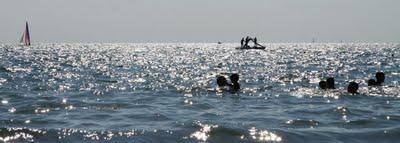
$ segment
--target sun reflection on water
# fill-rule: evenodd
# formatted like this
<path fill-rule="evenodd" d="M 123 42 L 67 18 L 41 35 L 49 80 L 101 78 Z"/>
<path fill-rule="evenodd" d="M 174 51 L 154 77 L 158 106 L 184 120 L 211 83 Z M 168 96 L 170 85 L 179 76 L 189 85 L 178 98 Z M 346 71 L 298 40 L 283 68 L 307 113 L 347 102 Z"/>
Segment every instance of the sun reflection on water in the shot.
<path fill-rule="evenodd" d="M 252 139 L 260 141 L 273 142 L 280 142 L 282 141 L 282 137 L 274 133 L 267 130 L 263 130 L 257 129 L 254 127 L 253 127 L 249 129 L 249 135 L 250 135 Z"/>
<path fill-rule="evenodd" d="M 213 128 L 218 128 L 218 125 L 207 124 L 203 124 L 198 122 L 197 124 L 201 127 L 198 131 L 195 132 L 190 135 L 190 138 L 194 138 L 201 141 L 207 141 L 207 139 L 208 139 L 210 135 L 209 134 Z"/>
<path fill-rule="evenodd" d="M 337 126 L 337 120 L 346 125 L 350 120 L 378 114 L 376 118 L 386 119 L 376 126 L 383 127 L 398 120 L 396 107 L 400 94 L 398 79 L 399 47 L 392 49 L 390 44 L 348 44 L 326 43 L 317 44 L 297 43 L 284 44 L 269 44 L 267 50 L 232 50 L 233 43 L 218 47 L 211 44 L 40 44 L 28 47 L 14 47 L 0 48 L 0 77 L 0 85 L 2 89 L 0 101 L 2 127 L 17 126 L 42 126 L 51 130 L 58 127 L 79 128 L 84 129 L 68 129 L 60 131 L 60 136 L 66 138 L 78 133 L 87 140 L 103 141 L 122 136 L 141 134 L 137 131 L 127 132 L 99 131 L 99 128 L 130 127 L 151 128 L 152 135 L 159 137 L 162 128 L 170 127 L 180 133 L 181 128 L 168 123 L 183 120 L 207 120 L 207 124 L 198 124 L 199 128 L 194 132 L 185 133 L 193 127 L 182 126 L 185 137 L 200 141 L 214 141 L 214 131 L 218 132 L 225 124 L 232 125 L 251 122 L 254 127 L 250 129 L 245 125 L 239 127 L 239 137 L 244 141 L 278 142 L 291 139 L 285 133 L 285 129 L 278 133 L 264 129 L 292 126 L 296 128 L 323 126 Z M 215 76 L 221 74 L 228 77 L 232 73 L 240 73 L 241 90 L 235 98 L 227 98 L 232 96 L 224 90 L 216 87 Z M 387 71 L 387 81 L 383 87 L 366 87 L 366 82 L 377 69 Z M 336 77 L 337 90 L 322 90 L 318 88 L 318 82 L 330 76 Z M 347 96 L 345 87 L 350 80 L 360 81 L 360 96 Z M 13 133 L 7 138 L 0 133 L 1 141 L 23 138 L 23 134 L 15 138 Z M 273 124 L 263 124 L 272 120 L 288 121 L 281 126 Z M 147 117 L 157 111 L 157 121 Z M 387 97 L 388 101 L 379 107 L 380 99 Z M 357 101 L 366 101 L 357 105 L 348 105 Z M 24 132 L 35 137 L 42 137 L 29 132 Z M 85 122 L 94 123 L 87 127 Z M 368 96 L 378 97 L 372 100 Z M 386 55 L 394 53 L 395 57 Z M 149 121 L 148 125 L 142 121 Z M 236 117 L 242 114 L 247 116 Z"/>

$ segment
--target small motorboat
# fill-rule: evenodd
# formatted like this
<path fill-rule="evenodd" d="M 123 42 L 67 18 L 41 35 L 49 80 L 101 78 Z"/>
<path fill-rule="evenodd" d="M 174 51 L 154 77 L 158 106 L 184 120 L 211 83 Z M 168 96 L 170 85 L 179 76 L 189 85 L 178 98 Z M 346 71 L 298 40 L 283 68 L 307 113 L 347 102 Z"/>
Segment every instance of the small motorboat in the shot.
<path fill-rule="evenodd" d="M 240 46 L 242 47 L 238 47 L 235 49 L 244 49 L 242 50 L 247 49 L 262 49 L 262 50 L 266 48 L 267 47 L 257 44 L 259 45 L 250 46 L 246 45 Z"/>
<path fill-rule="evenodd" d="M 241 42 L 241 46 L 236 48 L 237 49 L 260 49 L 264 50 L 266 47 L 257 43 L 257 39 L 256 37 L 252 38 L 251 39 L 248 35 L 246 38 L 242 38 L 240 44 Z M 252 42 L 253 40 L 254 44 L 248 45 L 251 40 Z"/>

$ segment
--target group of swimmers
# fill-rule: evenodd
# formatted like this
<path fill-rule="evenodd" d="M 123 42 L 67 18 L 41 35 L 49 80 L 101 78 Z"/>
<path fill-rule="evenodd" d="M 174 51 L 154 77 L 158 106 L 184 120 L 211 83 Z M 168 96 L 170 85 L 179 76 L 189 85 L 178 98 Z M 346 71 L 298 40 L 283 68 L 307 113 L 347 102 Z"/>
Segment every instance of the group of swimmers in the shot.
<path fill-rule="evenodd" d="M 223 76 L 218 76 L 217 79 L 217 84 L 221 89 L 229 91 L 233 93 L 234 93 L 240 90 L 240 84 L 238 83 L 239 79 L 239 75 L 237 74 L 233 74 L 229 77 L 231 82 L 232 83 L 228 83 L 227 79 Z"/>
<path fill-rule="evenodd" d="M 231 82 L 232 83 L 228 83 L 227 79 L 223 76 L 218 76 L 217 79 L 217 84 L 221 89 L 229 91 L 233 93 L 234 93 L 240 90 L 240 84 L 238 83 L 239 79 L 239 75 L 237 74 L 233 74 L 229 77 Z M 377 72 L 375 75 L 376 80 L 374 79 L 372 79 L 368 80 L 368 86 L 382 86 L 382 85 L 384 82 L 385 78 L 385 74 L 382 72 Z M 325 82 L 324 80 L 319 82 L 319 85 L 320 89 L 326 90 L 329 89 L 335 89 L 335 81 L 333 77 L 329 77 Z M 353 81 L 349 83 L 347 90 L 350 93 L 354 95 L 354 94 L 358 94 L 359 84 L 356 82 Z"/>
<path fill-rule="evenodd" d="M 251 39 L 248 35 L 246 38 L 242 38 L 241 41 L 241 46 L 243 47 L 247 47 L 249 42 L 252 41 L 254 42 L 254 45 L 259 45 L 257 42 L 257 38 L 256 37 L 252 38 Z"/>
<path fill-rule="evenodd" d="M 384 82 L 385 78 L 385 74 L 382 72 L 377 72 L 375 75 L 376 80 L 374 79 L 372 79 L 368 80 L 368 86 L 381 86 Z M 319 86 L 320 88 L 325 90 L 326 89 L 335 89 L 334 80 L 334 78 L 330 77 L 325 81 L 321 81 L 319 82 Z M 349 83 L 347 90 L 350 93 L 354 95 L 354 94 L 358 94 L 359 83 L 353 81 Z"/>

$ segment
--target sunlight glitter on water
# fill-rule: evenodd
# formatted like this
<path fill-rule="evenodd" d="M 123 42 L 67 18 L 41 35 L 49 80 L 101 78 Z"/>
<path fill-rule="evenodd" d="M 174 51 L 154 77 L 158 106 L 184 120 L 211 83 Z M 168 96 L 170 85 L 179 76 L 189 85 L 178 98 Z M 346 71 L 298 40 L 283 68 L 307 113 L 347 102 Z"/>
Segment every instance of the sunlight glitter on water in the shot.
<path fill-rule="evenodd" d="M 213 128 L 218 128 L 218 125 L 213 125 L 198 123 L 198 124 L 201 128 L 197 131 L 191 134 L 190 137 L 190 138 L 194 138 L 201 141 L 207 141 L 207 139 L 208 139 L 210 135 L 209 134 Z"/>
<path fill-rule="evenodd" d="M 208 142 L 228 141 L 249 142 L 297 142 L 300 137 L 305 142 L 320 141 L 315 132 L 329 142 L 349 142 L 353 141 L 366 142 L 396 142 L 399 138 L 393 134 L 398 133 L 400 86 L 399 47 L 389 43 L 287 43 L 264 44 L 269 48 L 263 50 L 235 50 L 236 43 L 215 44 L 211 43 L 154 43 L 132 44 L 128 43 L 56 44 L 42 44 L 24 47 L 0 44 L 0 123 L 0 132 L 2 139 L 17 142 L 43 142 L 45 138 L 55 142 L 78 142 L 82 140 L 104 142 L 129 142 L 136 140 L 147 142 Z M 230 83 L 229 76 L 238 72 L 241 89 L 236 95 L 216 86 L 216 77 L 220 75 L 225 76 Z M 44 135 L 22 130 L 23 133 L 32 135 L 32 138 L 15 137 L 14 131 L 6 130 L 12 127 L 22 127 L 26 129 L 39 128 L 50 133 Z M 378 71 L 385 71 L 386 77 L 384 85 L 377 87 L 368 87 L 367 82 Z M 321 90 L 318 86 L 318 82 L 328 77 L 335 77 L 336 90 Z M 350 81 L 357 81 L 360 86 L 358 95 L 347 94 L 347 86 Z M 201 121 L 201 125 L 191 123 Z M 335 132 L 343 129 L 347 132 Z"/>
<path fill-rule="evenodd" d="M 253 140 L 254 139 L 259 141 L 276 142 L 280 142 L 282 141 L 282 137 L 281 137 L 274 133 L 270 132 L 266 130 L 261 130 L 254 128 L 256 127 L 251 127 L 253 128 L 249 129 L 249 133 Z"/>

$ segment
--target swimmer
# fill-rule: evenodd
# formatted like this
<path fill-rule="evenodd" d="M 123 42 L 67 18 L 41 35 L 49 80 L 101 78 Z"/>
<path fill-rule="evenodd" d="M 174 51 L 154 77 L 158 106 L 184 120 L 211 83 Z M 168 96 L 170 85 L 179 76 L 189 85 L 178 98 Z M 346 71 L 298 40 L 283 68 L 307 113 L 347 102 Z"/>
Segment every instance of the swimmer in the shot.
<path fill-rule="evenodd" d="M 326 81 L 320 81 L 319 83 L 319 87 L 324 90 L 328 89 L 327 88 L 327 84 Z"/>
<path fill-rule="evenodd" d="M 375 75 L 376 80 L 374 79 L 372 79 L 368 80 L 368 86 L 381 86 L 385 79 L 385 74 L 382 72 L 377 72 Z"/>
<path fill-rule="evenodd" d="M 331 77 L 327 79 L 327 88 L 330 89 L 335 89 L 335 87 L 334 78 Z"/>
<path fill-rule="evenodd" d="M 239 77 L 239 75 L 237 74 L 232 74 L 230 77 L 230 79 L 232 83 L 230 86 L 231 86 L 231 92 L 236 92 L 240 90 L 240 84 L 238 83 Z"/>
<path fill-rule="evenodd" d="M 358 90 L 359 86 L 358 83 L 357 83 L 353 81 L 349 83 L 347 90 L 348 92 L 354 95 L 354 94 L 358 94 Z"/>
<path fill-rule="evenodd" d="M 385 74 L 382 72 L 377 72 L 375 76 L 377 80 L 377 85 L 381 86 L 382 84 L 383 83 L 384 83 L 385 78 Z"/>
<path fill-rule="evenodd" d="M 223 76 L 218 76 L 217 79 L 217 84 L 219 87 L 223 87 L 228 86 L 228 83 L 225 77 Z"/>
<path fill-rule="evenodd" d="M 376 79 L 372 79 L 368 80 L 368 86 L 373 86 L 377 85 L 376 81 L 374 80 Z"/>
<path fill-rule="evenodd" d="M 329 78 L 325 81 L 323 80 L 319 82 L 319 86 L 320 88 L 325 90 L 326 89 L 335 89 L 335 85 L 334 78 L 331 77 Z"/>

